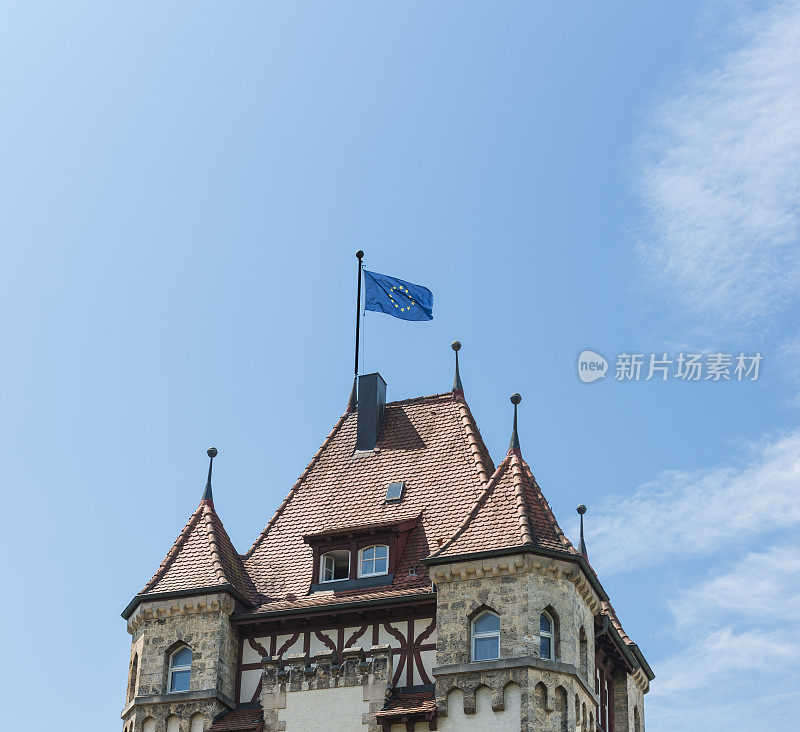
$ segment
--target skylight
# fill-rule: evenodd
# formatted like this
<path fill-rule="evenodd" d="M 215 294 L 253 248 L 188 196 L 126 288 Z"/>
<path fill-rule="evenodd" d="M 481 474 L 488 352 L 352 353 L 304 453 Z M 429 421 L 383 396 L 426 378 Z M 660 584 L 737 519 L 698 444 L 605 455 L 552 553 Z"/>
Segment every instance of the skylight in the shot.
<path fill-rule="evenodd" d="M 388 485 L 385 498 L 386 502 L 398 502 L 402 500 L 404 489 L 404 482 L 393 482 Z"/>

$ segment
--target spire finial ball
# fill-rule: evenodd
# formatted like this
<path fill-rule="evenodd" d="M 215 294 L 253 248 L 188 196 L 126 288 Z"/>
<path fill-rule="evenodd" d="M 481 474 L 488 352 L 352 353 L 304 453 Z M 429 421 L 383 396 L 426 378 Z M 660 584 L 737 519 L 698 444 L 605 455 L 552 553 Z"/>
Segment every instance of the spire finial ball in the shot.
<path fill-rule="evenodd" d="M 587 508 L 584 504 L 580 504 L 576 509 L 577 513 L 581 515 L 583 515 L 587 512 Z"/>
<path fill-rule="evenodd" d="M 364 251 L 362 250 L 358 250 L 356 253 L 356 257 L 360 260 L 364 257 Z"/>
<path fill-rule="evenodd" d="M 510 400 L 512 404 L 517 405 L 521 403 L 522 399 L 521 395 L 519 393 L 515 393 L 511 395 Z"/>
<path fill-rule="evenodd" d="M 451 345 L 452 351 L 453 349 L 456 353 L 457 352 L 461 349 L 462 346 L 459 340 L 454 340 Z"/>
<path fill-rule="evenodd" d="M 207 455 L 212 459 L 216 457 L 218 453 L 217 449 L 216 448 L 212 446 L 207 451 Z"/>

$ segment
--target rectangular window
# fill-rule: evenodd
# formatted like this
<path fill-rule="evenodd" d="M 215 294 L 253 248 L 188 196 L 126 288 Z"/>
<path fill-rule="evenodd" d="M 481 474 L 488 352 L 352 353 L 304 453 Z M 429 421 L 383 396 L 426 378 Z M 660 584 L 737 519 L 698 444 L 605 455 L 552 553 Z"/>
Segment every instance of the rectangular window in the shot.
<path fill-rule="evenodd" d="M 184 691 L 188 691 L 190 687 L 189 683 L 190 681 L 190 670 L 178 670 L 172 671 L 171 678 L 171 686 L 170 691 L 175 692 Z"/>
<path fill-rule="evenodd" d="M 349 579 L 350 557 L 350 552 L 347 550 L 337 550 L 326 553 L 321 557 L 320 576 L 320 582 L 331 582 Z"/>
<path fill-rule="evenodd" d="M 491 660 L 499 658 L 499 636 L 491 636 L 487 637 L 476 637 L 474 640 L 474 661 L 487 660 Z"/>

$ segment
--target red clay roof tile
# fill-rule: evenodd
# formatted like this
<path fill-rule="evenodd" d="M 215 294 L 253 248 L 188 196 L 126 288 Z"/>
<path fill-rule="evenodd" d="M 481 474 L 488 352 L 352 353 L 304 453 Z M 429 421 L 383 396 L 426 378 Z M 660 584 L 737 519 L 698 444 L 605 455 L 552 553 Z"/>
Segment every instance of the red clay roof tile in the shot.
<path fill-rule="evenodd" d="M 287 609 L 287 603 L 296 608 L 383 597 L 387 598 L 430 591 L 431 583 L 426 567 L 420 563 L 437 546 L 436 539 L 444 539 L 454 532 L 482 490 L 487 468 L 493 466 L 464 398 L 448 393 L 388 403 L 377 447 L 369 453 L 354 453 L 357 413 L 344 414 L 245 557 L 245 566 L 261 594 L 271 599 L 261 604 L 257 612 Z M 358 526 L 396 522 L 419 514 L 418 526 L 412 530 L 392 582 L 389 587 L 309 595 L 313 569 L 313 549 L 302 541 L 304 536 L 334 527 L 339 530 Z M 387 484 L 401 480 L 407 485 L 403 499 L 397 503 L 384 502 Z"/>
<path fill-rule="evenodd" d="M 263 710 L 259 707 L 258 708 L 242 709 L 235 709 L 228 712 L 216 720 L 209 729 L 208 732 L 259 732 L 263 727 Z"/>
<path fill-rule="evenodd" d="M 400 693 L 393 695 L 384 709 L 378 711 L 375 715 L 377 719 L 383 719 L 396 717 L 405 715 L 435 712 L 436 708 L 435 698 L 433 690 L 428 692 Z"/>

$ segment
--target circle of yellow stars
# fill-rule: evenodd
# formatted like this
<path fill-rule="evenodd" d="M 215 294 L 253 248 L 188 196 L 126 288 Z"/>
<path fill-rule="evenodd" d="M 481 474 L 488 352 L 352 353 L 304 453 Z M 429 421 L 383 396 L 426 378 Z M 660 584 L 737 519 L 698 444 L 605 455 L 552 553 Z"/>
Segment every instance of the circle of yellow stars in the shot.
<path fill-rule="evenodd" d="M 400 309 L 401 312 L 408 311 L 412 308 L 415 302 L 411 297 L 409 290 L 407 288 L 397 285 L 399 286 L 393 286 L 388 294 L 393 303 L 395 307 Z M 400 307 L 398 303 L 394 299 L 392 295 L 392 291 L 398 291 L 405 294 L 411 300 L 410 304 L 405 307 Z"/>

